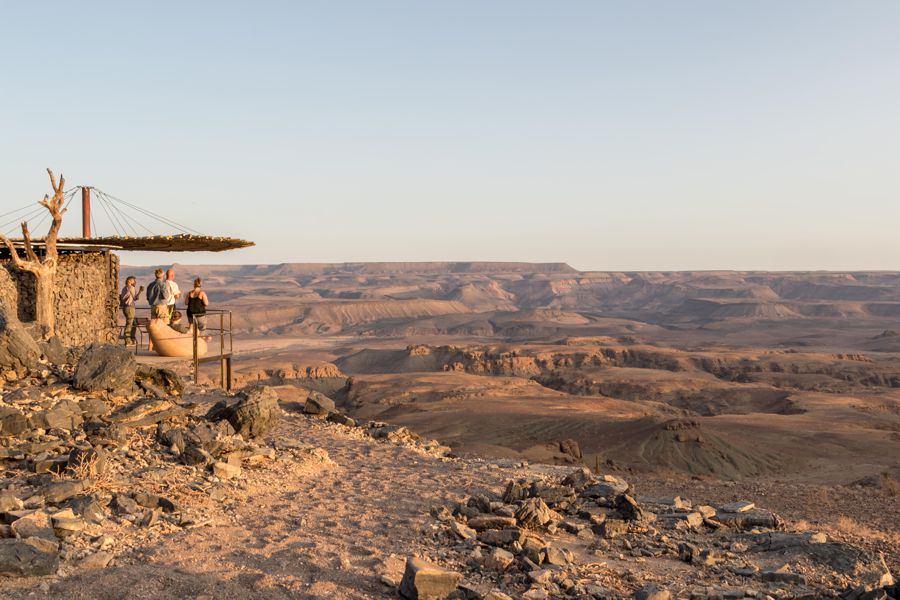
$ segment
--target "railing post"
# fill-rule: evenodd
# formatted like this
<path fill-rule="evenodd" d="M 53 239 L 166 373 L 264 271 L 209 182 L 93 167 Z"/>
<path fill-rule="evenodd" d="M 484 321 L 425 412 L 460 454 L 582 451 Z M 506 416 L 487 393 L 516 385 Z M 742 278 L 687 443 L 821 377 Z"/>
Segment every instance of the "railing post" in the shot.
<path fill-rule="evenodd" d="M 224 312 L 220 312 L 220 326 L 219 330 L 220 334 L 220 367 L 221 385 L 222 389 L 226 389 L 224 347 L 224 338 L 225 334 L 224 325 Z"/>
<path fill-rule="evenodd" d="M 198 328 L 195 321 L 192 323 L 193 353 L 194 375 L 194 380 L 195 384 L 199 384 L 199 368 L 198 345 Z"/>

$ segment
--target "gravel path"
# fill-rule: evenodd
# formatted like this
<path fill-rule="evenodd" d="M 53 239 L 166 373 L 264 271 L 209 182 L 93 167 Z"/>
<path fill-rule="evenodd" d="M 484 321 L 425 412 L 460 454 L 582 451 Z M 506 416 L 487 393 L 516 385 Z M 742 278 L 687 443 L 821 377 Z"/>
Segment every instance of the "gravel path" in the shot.
<path fill-rule="evenodd" d="M 401 446 L 380 442 L 345 428 L 288 414 L 274 434 L 278 459 L 244 471 L 245 479 L 232 489 L 214 525 L 185 530 L 142 543 L 107 569 L 74 569 L 71 575 L 46 579 L 7 580 L 9 598 L 43 597 L 101 600 L 175 598 L 243 599 L 320 598 L 396 598 L 395 588 L 382 582 L 383 575 L 396 582 L 402 573 L 405 557 L 413 552 L 432 557 L 441 549 L 426 533 L 433 527 L 429 507 L 498 485 L 518 472 L 488 463 L 444 459 Z M 323 458 L 310 447 L 324 449 L 328 458 Z"/>

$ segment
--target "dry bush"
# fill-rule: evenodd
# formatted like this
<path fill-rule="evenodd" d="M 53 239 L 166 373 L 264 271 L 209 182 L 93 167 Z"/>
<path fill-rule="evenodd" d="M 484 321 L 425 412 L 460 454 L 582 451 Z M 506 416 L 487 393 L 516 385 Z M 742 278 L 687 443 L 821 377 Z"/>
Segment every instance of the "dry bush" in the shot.
<path fill-rule="evenodd" d="M 803 532 L 810 531 L 811 527 L 808 521 L 803 519 L 792 524 L 795 531 L 799 532 Z"/>
<path fill-rule="evenodd" d="M 885 495 L 889 497 L 895 497 L 900 496 L 900 482 L 889 473 L 884 471 L 881 475 L 881 479 L 880 486 Z"/>
<path fill-rule="evenodd" d="M 102 472 L 98 467 L 98 463 L 100 459 L 100 454 L 95 453 L 82 458 L 77 464 L 71 465 L 67 468 L 67 472 L 74 478 L 84 482 L 84 493 L 89 494 L 104 491 L 110 492 L 121 488 L 116 483 L 112 476 L 112 471 L 108 463 L 106 469 Z"/>
<path fill-rule="evenodd" d="M 883 542 L 887 541 L 887 536 L 882 532 L 873 529 L 863 524 L 848 516 L 840 515 L 831 527 L 836 531 L 851 535 L 869 541 L 874 541 Z"/>
<path fill-rule="evenodd" d="M 812 500 L 820 505 L 825 506 L 831 504 L 831 488 L 823 486 L 817 486 L 810 494 Z"/>

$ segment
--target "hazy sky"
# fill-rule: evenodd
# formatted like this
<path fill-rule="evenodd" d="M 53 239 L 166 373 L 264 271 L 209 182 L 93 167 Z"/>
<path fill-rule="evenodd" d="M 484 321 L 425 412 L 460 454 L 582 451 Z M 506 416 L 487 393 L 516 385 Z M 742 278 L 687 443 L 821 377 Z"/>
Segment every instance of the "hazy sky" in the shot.
<path fill-rule="evenodd" d="M 444 2 L 4 2 L 0 43 L 0 175 L 4 184 L 0 214 L 37 199 L 47 190 L 45 166 L 64 172 L 70 185 L 91 185 L 206 233 L 256 240 L 254 249 L 220 254 L 168 254 L 162 261 L 243 263 L 400 260 L 486 260 L 565 261 L 580 269 L 900 269 L 900 1 L 554 2 L 449 0 Z M 125 255 L 129 264 L 156 262 L 160 256 Z M 95 208 L 98 230 L 112 233 L 105 216 Z M 69 213 L 69 231 L 76 232 L 80 210 Z"/>

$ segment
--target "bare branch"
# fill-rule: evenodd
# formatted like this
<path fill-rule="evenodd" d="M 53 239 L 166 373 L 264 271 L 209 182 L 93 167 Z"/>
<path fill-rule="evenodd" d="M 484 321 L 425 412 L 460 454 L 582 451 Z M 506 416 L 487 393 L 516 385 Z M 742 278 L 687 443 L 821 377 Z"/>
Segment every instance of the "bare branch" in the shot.
<path fill-rule="evenodd" d="M 55 263 L 57 259 L 57 240 L 62 221 L 62 212 L 60 209 L 61 199 L 57 202 L 53 202 L 49 209 L 52 216 L 52 222 L 45 241 L 46 245 L 46 249 L 44 263 Z M 58 195 L 62 198 L 62 191 Z"/>
<path fill-rule="evenodd" d="M 27 259 L 35 263 L 39 263 L 40 261 L 33 249 L 32 242 L 27 222 L 22 222 L 21 225 L 25 250 Z"/>
<path fill-rule="evenodd" d="M 57 184 L 55 176 L 53 172 L 50 168 L 46 169 L 49 175 L 54 192 L 58 192 L 60 188 Z"/>
<path fill-rule="evenodd" d="M 4 235 L 0 234 L 0 239 L 6 247 L 10 253 L 13 264 L 18 268 L 23 268 L 23 263 L 11 241 Z"/>

